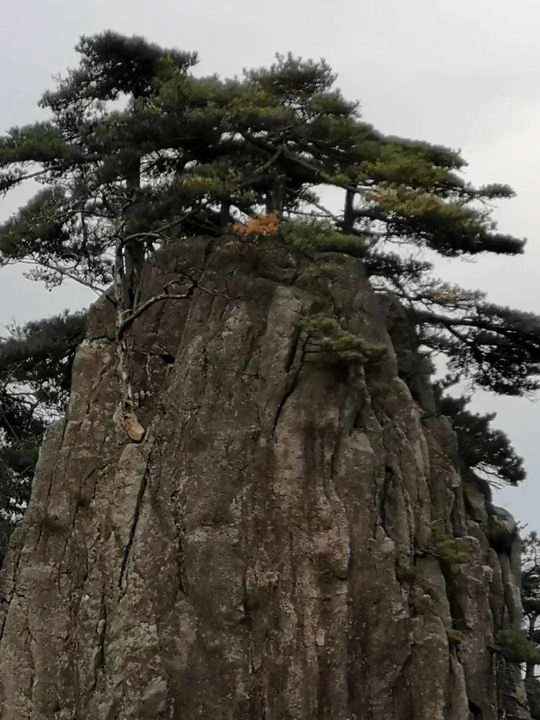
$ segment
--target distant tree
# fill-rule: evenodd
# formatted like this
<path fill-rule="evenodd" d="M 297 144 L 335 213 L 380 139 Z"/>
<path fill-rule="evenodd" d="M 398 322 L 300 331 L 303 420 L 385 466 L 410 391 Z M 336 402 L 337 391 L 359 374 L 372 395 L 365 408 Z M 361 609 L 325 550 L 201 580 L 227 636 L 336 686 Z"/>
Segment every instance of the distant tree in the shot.
<path fill-rule="evenodd" d="M 20 519 L 29 499 L 32 479 L 42 438 L 47 426 L 64 412 L 69 396 L 71 380 L 71 370 L 76 348 L 83 338 L 85 326 L 84 314 L 63 314 L 49 319 L 29 323 L 22 327 L 13 327 L 9 336 L 0 339 L 0 564 L 6 549 L 9 535 Z"/>

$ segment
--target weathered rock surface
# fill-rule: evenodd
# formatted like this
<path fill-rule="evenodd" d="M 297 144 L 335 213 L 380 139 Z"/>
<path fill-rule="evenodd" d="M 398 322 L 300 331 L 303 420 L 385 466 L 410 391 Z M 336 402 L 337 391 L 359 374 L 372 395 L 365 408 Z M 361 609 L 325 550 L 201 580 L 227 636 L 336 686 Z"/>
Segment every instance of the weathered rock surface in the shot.
<path fill-rule="evenodd" d="M 391 304 L 379 304 L 354 259 L 326 253 L 315 260 L 293 256 L 282 247 L 224 240 L 217 244 L 204 240 L 164 254 L 145 279 L 148 298 L 187 270 L 201 279 L 189 299 L 156 303 L 130 326 L 131 377 L 141 400 L 136 419 L 146 431 L 133 442 L 113 418 L 119 401 L 112 310 L 105 298 L 93 308 L 88 338 L 78 351 L 69 416 L 50 432 L 41 454 L 30 510 L 13 541 L 1 586 L 4 600 L 0 650 L 0 715 L 3 720 L 135 720 L 164 718 L 183 720 L 490 720 L 528 717 L 518 669 L 501 661 L 494 647 L 498 628 L 519 624 L 520 604 L 516 578 L 519 548 L 509 519 L 492 511 L 484 494 L 457 472 L 455 440 L 447 421 L 429 408 L 429 389 L 416 378 L 400 315 Z M 305 329 L 306 318 L 337 320 L 344 333 L 330 350 Z M 390 334 L 401 352 L 401 378 Z"/>

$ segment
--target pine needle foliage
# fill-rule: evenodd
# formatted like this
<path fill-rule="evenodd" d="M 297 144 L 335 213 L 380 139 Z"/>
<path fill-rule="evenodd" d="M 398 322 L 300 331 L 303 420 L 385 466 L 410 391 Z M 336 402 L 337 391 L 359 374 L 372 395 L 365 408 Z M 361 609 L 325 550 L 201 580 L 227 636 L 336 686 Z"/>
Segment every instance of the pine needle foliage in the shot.
<path fill-rule="evenodd" d="M 525 241 L 497 231 L 488 202 L 512 197 L 512 189 L 498 182 L 474 188 L 462 175 L 466 163 L 457 151 L 441 146 L 382 134 L 361 118 L 358 103 L 344 98 L 328 63 L 279 54 L 271 67 L 246 70 L 241 78 L 197 77 L 192 70 L 198 59 L 194 52 L 160 47 L 140 37 L 127 37 L 111 31 L 82 37 L 77 47 L 79 62 L 40 101 L 50 117 L 45 121 L 11 129 L 0 138 L 0 191 L 6 192 L 31 179 L 43 184 L 42 190 L 0 228 L 0 262 L 35 262 L 34 276 L 53 286 L 69 276 L 99 290 L 118 275 L 118 258 L 122 258 L 121 281 L 131 287 L 140 281 L 142 265 L 156 247 L 179 238 L 232 232 L 245 241 L 279 236 L 299 251 L 343 252 L 363 260 L 376 288 L 394 291 L 411 310 L 427 348 L 447 356 L 453 373 L 498 393 L 520 395 L 536 390 L 540 368 L 540 322 L 536 316 L 489 304 L 483 297 L 456 288 L 450 293 L 441 292 L 441 282 L 432 277 L 430 262 L 421 257 L 407 258 L 401 250 L 407 245 L 420 254 L 426 248 L 446 257 L 475 256 L 486 252 L 513 255 L 523 252 Z M 317 195 L 327 185 L 342 194 L 342 211 L 328 211 Z M 123 295 L 131 309 L 138 291 L 127 286 Z"/>

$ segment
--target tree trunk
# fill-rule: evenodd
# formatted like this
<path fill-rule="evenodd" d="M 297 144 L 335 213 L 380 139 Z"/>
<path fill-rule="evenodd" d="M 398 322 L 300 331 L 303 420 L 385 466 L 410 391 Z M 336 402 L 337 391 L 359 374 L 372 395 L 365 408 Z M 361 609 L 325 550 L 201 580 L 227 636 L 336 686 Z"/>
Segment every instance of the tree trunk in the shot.
<path fill-rule="evenodd" d="M 354 201 L 355 193 L 352 189 L 347 189 L 346 192 L 345 199 L 344 216 L 343 229 L 345 233 L 352 232 L 354 225 Z"/>
<path fill-rule="evenodd" d="M 125 304 L 125 310 L 133 310 L 139 302 L 143 270 L 146 252 L 145 244 L 143 240 L 139 238 L 123 241 L 124 275 L 123 279 L 124 289 L 123 296 Z M 126 186 L 130 200 L 130 204 L 126 211 L 125 234 L 126 238 L 137 233 L 138 228 L 137 217 L 137 195 L 140 189 L 141 178 L 140 169 L 140 156 L 132 158 L 126 170 Z"/>

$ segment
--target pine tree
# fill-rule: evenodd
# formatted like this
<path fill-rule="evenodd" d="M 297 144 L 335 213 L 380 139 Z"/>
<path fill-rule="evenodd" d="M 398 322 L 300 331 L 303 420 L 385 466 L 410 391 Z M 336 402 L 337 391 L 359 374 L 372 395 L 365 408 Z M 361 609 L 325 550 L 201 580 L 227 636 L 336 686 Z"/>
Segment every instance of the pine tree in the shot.
<path fill-rule="evenodd" d="M 140 292 L 142 268 L 157 247 L 183 238 L 234 233 L 246 243 L 270 236 L 304 253 L 343 252 L 360 259 L 378 292 L 394 292 L 408 309 L 425 351 L 445 354 L 454 380 L 466 378 L 498 393 L 518 395 L 535 391 L 540 370 L 540 318 L 489 303 L 481 292 L 469 292 L 434 278 L 432 263 L 420 254 L 425 249 L 450 258 L 491 252 L 513 255 L 523 252 L 524 241 L 497 232 L 485 201 L 510 198 L 512 189 L 496 184 L 475 188 L 462 178 L 465 162 L 457 152 L 441 146 L 383 135 L 361 119 L 357 103 L 347 101 L 335 87 L 335 77 L 327 63 L 280 55 L 271 67 L 247 71 L 240 80 L 193 76 L 196 54 L 156 46 L 139 37 L 128 38 L 109 31 L 79 41 L 80 63 L 40 100 L 50 119 L 8 131 L 0 140 L 0 193 L 33 180 L 43 185 L 31 200 L 0 227 L 0 263 L 32 262 L 33 276 L 55 286 L 68 276 L 101 292 L 112 282 L 108 295 L 116 308 L 124 413 L 135 412 L 125 360 L 130 326 L 153 302 L 166 302 L 168 297 L 186 297 L 198 278 L 184 277 L 177 288 L 143 301 Z M 82 319 L 63 318 L 30 325 L 0 344 L 0 470 L 4 499 L 0 498 L 0 513 L 9 524 L 25 504 L 38 441 L 50 419 L 64 406 L 75 343 L 81 338 Z M 444 411 L 452 417 L 467 468 L 513 484 L 523 478 L 523 467 L 504 434 L 491 429 L 492 416 L 473 415 L 464 402 L 445 399 Z M 341 191 L 342 211 L 326 209 L 318 194 L 325 185 Z M 403 247 L 414 247 L 415 256 L 407 257 Z"/>
<path fill-rule="evenodd" d="M 395 255 L 375 254 L 367 259 L 367 268 L 374 285 L 384 292 L 392 290 L 409 310 L 412 320 L 416 325 L 421 342 L 432 354 L 445 355 L 454 382 L 468 378 L 472 383 L 499 394 L 512 395 L 530 394 L 539 388 L 536 378 L 540 373 L 540 318 L 536 315 L 487 302 L 484 294 L 478 291 L 469 291 L 433 278 L 431 263 L 410 259 L 405 261 Z"/>
<path fill-rule="evenodd" d="M 22 327 L 13 327 L 9 336 L 0 340 L 0 564 L 7 548 L 7 543 L 10 533 L 19 521 L 29 500 L 32 479 L 43 434 L 50 423 L 63 414 L 69 397 L 71 381 L 71 371 L 76 349 L 84 336 L 85 318 L 83 314 L 64 314 L 44 320 L 29 323 Z"/>
<path fill-rule="evenodd" d="M 145 258 L 159 244 L 204 233 L 220 234 L 228 230 L 254 240 L 271 226 L 273 234 L 303 251 L 338 250 L 362 258 L 376 288 L 394 291 L 408 307 L 426 348 L 447 355 L 451 371 L 499 393 L 520 394 L 536 389 L 540 362 L 540 322 L 536 316 L 488 304 L 482 294 L 467 292 L 432 279 L 430 262 L 407 259 L 388 250 L 392 242 L 405 242 L 449 256 L 490 252 L 513 254 L 523 251 L 523 241 L 496 232 L 489 213 L 477 202 L 512 196 L 507 185 L 470 186 L 459 173 L 465 164 L 459 154 L 443 147 L 384 136 L 360 119 L 357 104 L 346 101 L 334 85 L 335 78 L 328 64 L 279 55 L 274 66 L 246 72 L 242 80 L 223 81 L 216 77 L 196 78 L 189 72 L 196 59 L 195 54 L 160 48 L 145 41 L 108 32 L 92 37 L 83 37 L 77 48 L 81 58 L 79 66 L 42 98 L 42 106 L 50 111 L 51 120 L 12 130 L 0 140 L 0 188 L 6 191 L 27 180 L 36 178 L 45 187 L 0 229 L 2 262 L 31 261 L 39 268 L 34 274 L 52 285 L 67 275 L 98 289 L 113 280 L 119 342 L 129 325 L 148 305 L 140 302 L 140 279 Z M 325 210 L 316 194 L 322 184 L 343 190 L 343 213 Z M 133 409 L 126 372 L 119 368 L 126 385 L 125 412 Z"/>
<path fill-rule="evenodd" d="M 439 411 L 450 419 L 457 438 L 460 460 L 466 473 L 472 473 L 493 484 L 505 484 L 516 485 L 526 477 L 522 458 L 518 456 L 505 433 L 492 427 L 491 423 L 496 418 L 496 413 L 481 414 L 472 412 L 466 408 L 472 398 L 468 397 L 453 397 L 441 394 L 437 402 Z"/>
<path fill-rule="evenodd" d="M 32 178 L 45 187 L 0 229 L 0 251 L 3 262 L 23 261 L 37 263 L 36 275 L 53 285 L 67 275 L 98 289 L 114 281 L 120 335 L 140 309 L 139 285 L 144 260 L 159 244 L 207 233 L 216 235 L 267 214 L 278 219 L 278 236 L 307 250 L 336 250 L 362 257 L 376 287 L 395 292 L 408 305 L 427 347 L 448 356 L 452 371 L 498 393 L 521 394 L 536 390 L 540 364 L 539 318 L 490 304 L 479 294 L 451 288 L 432 278 L 430 262 L 407 259 L 390 251 L 394 242 L 429 249 L 449 257 L 490 252 L 510 254 L 522 253 L 524 241 L 497 232 L 484 201 L 510 197 L 513 191 L 507 185 L 470 186 L 460 174 L 465 164 L 459 154 L 444 147 L 382 135 L 360 118 L 357 105 L 344 99 L 334 85 L 335 77 L 327 64 L 280 55 L 273 66 L 245 72 L 243 79 L 195 78 L 190 70 L 197 58 L 193 53 L 162 49 L 143 40 L 107 32 L 80 40 L 80 62 L 40 103 L 51 113 L 48 121 L 10 130 L 0 141 L 0 189 L 6 191 Z M 343 212 L 330 212 L 316 195 L 324 184 L 342 190 Z M 304 233 L 311 242 L 297 240 Z"/>

